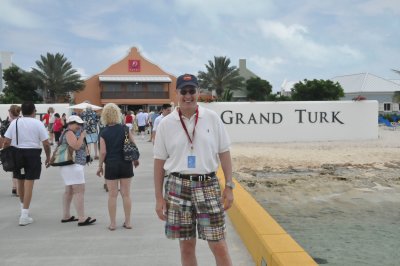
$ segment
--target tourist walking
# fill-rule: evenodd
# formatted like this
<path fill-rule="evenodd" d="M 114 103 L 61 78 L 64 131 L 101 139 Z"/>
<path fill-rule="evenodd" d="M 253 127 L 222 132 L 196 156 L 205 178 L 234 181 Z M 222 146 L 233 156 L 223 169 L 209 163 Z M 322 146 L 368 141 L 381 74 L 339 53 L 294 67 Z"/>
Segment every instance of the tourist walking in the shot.
<path fill-rule="evenodd" d="M 49 107 L 46 114 L 43 116 L 42 120 L 44 123 L 49 133 L 49 137 L 50 145 L 53 145 L 54 138 L 53 125 L 55 119 L 54 115 L 55 111 L 53 107 Z"/>
<path fill-rule="evenodd" d="M 5 140 L 4 147 L 13 146 L 19 148 L 23 158 L 24 166 L 21 170 L 18 170 L 13 173 L 18 180 L 18 191 L 21 202 L 21 214 L 19 220 L 19 225 L 23 226 L 32 223 L 34 219 L 29 216 L 29 209 L 32 197 L 34 181 L 40 179 L 41 169 L 42 171 L 41 154 L 41 142 L 42 144 L 46 155 L 45 164 L 48 167 L 50 159 L 50 144 L 48 140 L 48 134 L 43 123 L 35 118 L 36 114 L 36 109 L 34 104 L 30 102 L 25 102 L 21 105 L 21 109 L 23 117 L 13 120 L 5 134 Z M 18 143 L 17 145 L 16 125 L 18 128 Z"/>
<path fill-rule="evenodd" d="M 99 157 L 98 156 L 97 141 L 98 143 L 98 133 L 97 126 L 98 128 L 99 116 L 95 113 L 97 112 L 93 111 L 91 107 L 87 107 L 85 111 L 81 113 L 81 117 L 82 119 L 85 123 L 84 129 L 86 130 L 87 134 L 86 139 L 88 146 L 89 152 L 90 150 L 90 146 L 93 146 L 94 152 L 94 158 L 96 161 Z"/>
<path fill-rule="evenodd" d="M 185 74 L 177 78 L 177 95 L 179 107 L 163 119 L 158 126 L 154 146 L 154 173 L 156 208 L 156 213 L 161 220 L 166 221 L 165 232 L 167 238 L 180 240 L 180 248 L 182 265 L 197 265 L 196 252 L 196 228 L 200 238 L 207 241 L 216 261 L 216 265 L 232 265 L 225 238 L 226 228 L 224 210 L 231 208 L 233 201 L 233 195 L 232 170 L 230 152 L 230 140 L 221 120 L 215 112 L 197 105 L 197 98 L 199 93 L 197 79 L 194 75 Z M 225 188 L 221 196 L 219 183 L 215 174 L 220 162 L 225 176 Z M 164 177 L 166 173 L 165 192 L 163 197 Z"/>
<path fill-rule="evenodd" d="M 71 115 L 67 120 L 67 128 L 60 137 L 59 144 L 60 145 L 67 143 L 75 152 L 75 163 L 70 165 L 60 166 L 60 173 L 64 181 L 65 187 L 65 191 L 63 195 L 63 217 L 61 221 L 62 223 L 78 221 L 78 226 L 84 226 L 92 224 L 97 220 L 94 218 L 85 216 L 84 204 L 85 184 L 84 167 L 86 163 L 86 151 L 87 147 L 85 143 L 86 132 L 83 129 L 84 121 L 79 116 Z M 70 208 L 72 201 L 73 201 L 77 214 L 77 218 L 70 213 Z"/>
<path fill-rule="evenodd" d="M 132 229 L 131 218 L 131 200 L 130 193 L 131 179 L 134 175 L 133 168 L 139 166 L 139 161 L 125 161 L 123 157 L 123 149 L 125 137 L 125 132 L 128 132 L 129 140 L 134 143 L 134 137 L 130 130 L 125 130 L 126 126 L 121 123 L 121 112 L 119 107 L 112 103 L 107 103 L 102 110 L 101 119 L 102 123 L 106 126 L 102 131 L 100 138 L 100 150 L 99 167 L 96 174 L 100 177 L 104 175 L 108 189 L 108 208 L 110 219 L 110 224 L 107 228 L 112 231 L 116 229 L 116 213 L 117 207 L 118 185 L 122 198 L 125 217 L 123 227 L 127 229 Z M 105 167 L 103 170 L 103 164 L 104 163 Z"/>
<path fill-rule="evenodd" d="M 7 120 L 2 121 L 1 128 L 0 126 L 0 131 L 1 137 L 4 138 L 4 136 L 4 135 L 8 128 L 11 122 L 16 119 L 19 118 L 21 109 L 21 107 L 17 105 L 11 105 L 8 111 L 8 115 L 6 119 Z M 12 195 L 17 196 L 18 196 L 18 182 L 13 172 L 12 177 Z M 2 147 L 4 143 L 4 140 L 3 138 L 2 142 Z"/>
<path fill-rule="evenodd" d="M 133 120 L 132 111 L 127 111 L 125 116 L 124 121 L 125 125 L 130 129 L 128 130 L 132 130 L 133 126 Z"/>
<path fill-rule="evenodd" d="M 154 141 L 156 134 L 157 128 L 162 119 L 166 116 L 171 113 L 171 104 L 163 104 L 162 109 L 162 111 L 160 115 L 155 118 L 152 133 L 152 141 L 154 145 Z"/>
<path fill-rule="evenodd" d="M 64 128 L 63 129 L 64 122 L 58 113 L 55 113 L 54 115 L 55 119 L 53 125 L 53 131 L 55 139 L 55 142 L 58 144 L 61 134 Z"/>
<path fill-rule="evenodd" d="M 139 108 L 139 112 L 136 116 L 137 123 L 138 127 L 138 130 L 141 135 L 142 139 L 144 139 L 145 132 L 148 120 L 148 114 L 142 111 L 144 110 L 140 109 Z"/>

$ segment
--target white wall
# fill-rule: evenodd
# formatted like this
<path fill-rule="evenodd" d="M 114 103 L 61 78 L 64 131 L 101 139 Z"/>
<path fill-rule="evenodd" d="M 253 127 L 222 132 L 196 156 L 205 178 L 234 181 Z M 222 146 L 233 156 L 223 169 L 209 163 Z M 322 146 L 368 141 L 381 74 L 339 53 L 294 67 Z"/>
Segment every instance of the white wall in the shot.
<path fill-rule="evenodd" d="M 281 142 L 304 141 L 354 140 L 378 139 L 378 101 L 320 101 L 318 102 L 238 102 L 216 103 L 199 103 L 204 107 L 209 108 L 217 112 L 224 122 L 233 143 L 234 142 Z"/>
<path fill-rule="evenodd" d="M 35 104 L 37 116 L 39 116 L 39 114 L 46 114 L 49 107 L 53 107 L 55 110 L 55 112 L 60 114 L 60 116 L 64 113 L 66 113 L 68 117 L 71 113 L 71 109 L 68 109 L 69 105 L 70 104 Z M 0 104 L 0 117 L 3 121 L 8 116 L 8 112 L 9 108 L 12 104 Z M 20 106 L 22 104 L 16 104 Z"/>

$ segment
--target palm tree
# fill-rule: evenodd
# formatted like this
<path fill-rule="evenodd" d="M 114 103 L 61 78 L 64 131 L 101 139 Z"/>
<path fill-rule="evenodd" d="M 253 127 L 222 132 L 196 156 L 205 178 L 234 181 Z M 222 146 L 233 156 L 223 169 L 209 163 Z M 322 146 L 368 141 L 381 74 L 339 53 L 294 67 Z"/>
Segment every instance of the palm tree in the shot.
<path fill-rule="evenodd" d="M 208 61 L 208 65 L 205 65 L 207 72 L 199 71 L 198 74 L 199 82 L 201 88 L 211 90 L 215 89 L 217 94 L 218 98 L 220 98 L 226 89 L 237 90 L 243 88 L 244 84 L 243 85 L 244 78 L 239 75 L 239 71 L 236 66 L 229 66 L 231 62 L 229 58 L 223 57 L 218 57 L 214 56 L 214 63 L 210 60 Z"/>
<path fill-rule="evenodd" d="M 39 84 L 44 91 L 43 96 L 45 102 L 56 102 L 58 97 L 64 97 L 70 92 L 82 90 L 84 87 L 84 83 L 80 76 L 75 69 L 72 68 L 72 65 L 63 54 L 58 53 L 54 55 L 49 53 L 45 56 L 41 55 L 41 61 L 36 61 L 37 69 L 33 67 L 32 71 L 33 75 L 39 80 Z"/>

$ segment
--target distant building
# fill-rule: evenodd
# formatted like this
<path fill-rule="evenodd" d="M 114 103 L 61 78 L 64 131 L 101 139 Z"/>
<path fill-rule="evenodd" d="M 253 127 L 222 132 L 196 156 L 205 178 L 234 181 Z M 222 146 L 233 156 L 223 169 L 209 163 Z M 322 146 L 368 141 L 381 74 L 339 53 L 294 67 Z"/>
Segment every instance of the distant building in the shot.
<path fill-rule="evenodd" d="M 299 82 L 300 81 L 287 81 L 286 79 L 282 82 L 280 90 L 278 93 L 279 94 L 282 96 L 285 96 L 290 97 L 292 93 L 292 89 L 293 89 L 295 84 Z"/>
<path fill-rule="evenodd" d="M 368 73 L 359 73 L 350 75 L 338 76 L 331 79 L 332 81 L 337 82 L 341 85 L 344 91 L 345 96 L 340 100 L 351 100 L 360 96 L 362 96 L 369 100 L 377 100 L 379 103 L 379 112 L 399 112 L 399 104 L 395 98 L 395 92 L 400 92 L 400 84 L 390 80 L 382 78 L 372 74 Z"/>
<path fill-rule="evenodd" d="M 238 66 L 239 74 L 240 76 L 247 80 L 251 78 L 257 78 L 258 76 L 248 69 L 246 65 L 246 59 L 239 59 L 239 68 Z M 247 98 L 247 93 L 246 88 L 241 89 L 243 90 L 237 90 L 233 91 L 233 99 L 236 100 L 246 100 Z"/>
<path fill-rule="evenodd" d="M 12 64 L 12 52 L 2 51 L 0 53 L 0 93 L 2 92 L 5 87 L 5 82 L 3 79 L 3 71 L 10 67 Z"/>
<path fill-rule="evenodd" d="M 80 103 L 87 100 L 93 104 L 101 106 L 111 102 L 117 104 L 124 110 L 137 110 L 140 108 L 152 110 L 159 109 L 162 104 L 173 103 L 175 102 L 176 77 L 164 71 L 158 66 L 142 56 L 139 52 L 137 48 L 133 47 L 125 58 L 111 65 L 104 71 L 89 78 L 85 82 L 85 86 L 84 90 L 74 93 L 74 99 L 75 103 Z"/>

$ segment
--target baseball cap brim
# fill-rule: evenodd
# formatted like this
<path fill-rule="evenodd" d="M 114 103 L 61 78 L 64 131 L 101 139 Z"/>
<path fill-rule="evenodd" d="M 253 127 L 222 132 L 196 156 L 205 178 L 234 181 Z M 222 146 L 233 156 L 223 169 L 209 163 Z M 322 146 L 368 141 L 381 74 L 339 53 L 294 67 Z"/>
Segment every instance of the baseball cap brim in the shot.
<path fill-rule="evenodd" d="M 198 84 L 194 82 L 190 81 L 186 81 L 188 82 L 183 82 L 175 89 L 179 90 L 187 86 L 198 87 Z"/>

